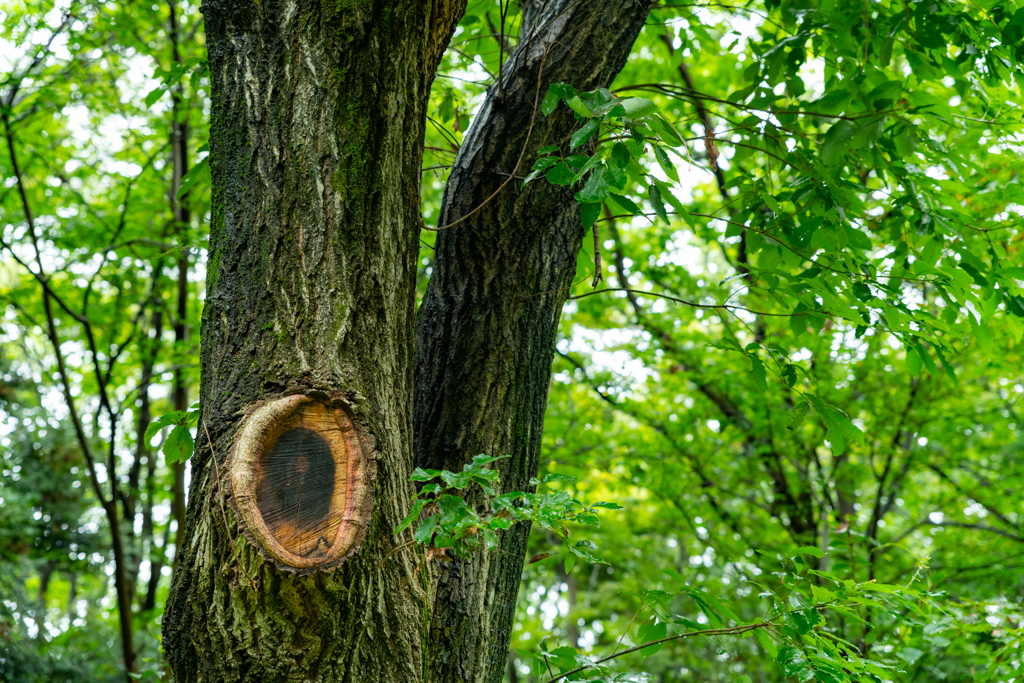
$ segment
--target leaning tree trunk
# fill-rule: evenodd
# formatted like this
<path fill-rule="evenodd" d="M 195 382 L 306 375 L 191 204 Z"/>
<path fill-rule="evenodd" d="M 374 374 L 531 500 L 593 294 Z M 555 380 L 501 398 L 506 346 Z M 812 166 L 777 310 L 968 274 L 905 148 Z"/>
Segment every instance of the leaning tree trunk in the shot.
<path fill-rule="evenodd" d="M 417 321 L 415 432 L 417 466 L 457 471 L 477 453 L 513 456 L 498 463 L 503 491 L 525 490 L 537 471 L 550 374 L 561 310 L 569 293 L 584 232 L 572 190 L 538 181 L 521 189 L 521 180 L 512 180 L 496 199 L 482 205 L 513 171 L 525 147 L 520 176 L 531 167 L 541 146 L 566 144 L 577 123 L 564 105 L 548 118 L 539 113 L 539 103 L 551 83 L 566 82 L 583 91 L 608 86 L 624 64 L 649 11 L 650 0 L 537 0 L 524 4 L 524 26 L 519 49 L 503 67 L 503 87 L 492 86 L 460 148 L 446 188 L 440 219 L 441 226 L 463 221 L 437 235 L 432 275 Z M 464 561 L 434 563 L 436 595 L 430 629 L 428 662 L 431 682 L 499 682 L 504 670 L 529 529 L 524 523 L 502 534 L 499 547 Z"/>
<path fill-rule="evenodd" d="M 203 320 L 202 414 L 184 540 L 164 623 L 165 645 L 176 681 L 497 681 L 507 649 L 527 530 L 520 527 L 504 535 L 501 550 L 449 567 L 395 549 L 393 530 L 409 507 L 413 458 L 413 309 L 423 125 L 430 80 L 460 9 L 457 0 L 409 0 L 397 7 L 368 2 L 318 6 L 214 0 L 204 5 L 213 89 L 211 156 L 214 190 L 207 300 Z M 438 240 L 434 276 L 417 326 L 416 463 L 455 469 L 476 451 L 514 455 L 501 466 L 503 489 L 523 488 L 535 472 L 555 333 L 583 233 L 570 191 L 537 183 L 522 193 L 515 181 L 493 202 Z M 550 82 L 567 80 L 583 90 L 608 84 L 622 66 L 647 13 L 647 3 L 633 0 L 557 0 L 529 4 L 522 46 L 505 66 L 502 93 L 493 88 L 462 148 L 446 196 L 443 222 L 469 215 L 512 172 L 523 146 L 529 165 L 538 146 L 565 142 L 575 123 L 564 110 L 546 119 L 533 106 Z M 326 516 L 311 515 L 301 500 L 307 482 L 339 469 L 344 476 L 319 489 Z M 280 450 L 307 433 L 319 446 L 296 452 Z M 288 507 L 289 516 L 262 506 L 269 498 Z M 280 456 L 294 468 L 272 480 Z"/>
<path fill-rule="evenodd" d="M 411 495 L 414 295 L 420 207 L 420 172 L 426 104 L 434 71 L 465 4 L 463 0 L 421 0 L 337 2 L 207 0 L 204 4 L 213 103 L 210 141 L 213 200 L 207 291 L 202 330 L 201 420 L 180 559 L 164 619 L 164 644 L 176 682 L 362 681 L 406 683 L 423 679 L 430 612 L 428 577 L 408 552 L 381 561 L 394 546 L 393 531 L 409 508 Z M 246 501 L 229 498 L 238 482 L 227 473 L 242 423 L 252 427 L 256 403 L 279 405 L 282 396 L 313 396 L 342 441 L 357 431 L 364 457 L 375 453 L 377 478 L 346 482 L 373 504 L 343 509 L 347 561 L 332 571 L 297 573 L 272 550 L 252 544 L 241 532 L 265 540 L 258 530 L 239 522 Z M 306 559 L 320 551 L 320 538 L 296 551 Z"/>

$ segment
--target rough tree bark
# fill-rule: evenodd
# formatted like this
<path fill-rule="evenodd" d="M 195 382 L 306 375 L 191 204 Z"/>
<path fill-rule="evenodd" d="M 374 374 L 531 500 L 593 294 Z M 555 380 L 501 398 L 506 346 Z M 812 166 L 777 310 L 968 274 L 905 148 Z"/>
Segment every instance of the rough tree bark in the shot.
<path fill-rule="evenodd" d="M 465 4 L 457 0 L 324 2 L 208 0 L 204 5 L 213 99 L 210 142 L 213 201 L 207 293 L 203 319 L 200 443 L 192 462 L 192 483 L 180 560 L 164 620 L 165 647 L 176 682 L 364 681 L 404 683 L 422 678 L 429 611 L 426 575 L 408 552 L 381 561 L 394 544 L 393 531 L 410 506 L 413 327 L 423 128 L 432 75 Z M 374 515 L 360 552 L 334 572 L 302 577 L 274 569 L 242 535 L 222 495 L 225 460 L 242 411 L 293 386 L 345 393 L 374 433 L 378 458 Z"/>
<path fill-rule="evenodd" d="M 648 13 L 650 2 L 630 0 L 554 0 L 525 3 L 521 45 L 502 69 L 504 88 L 492 87 L 463 142 L 447 184 L 440 219 L 441 226 L 467 219 L 437 236 L 431 279 L 417 320 L 415 433 L 417 466 L 457 471 L 477 453 L 513 456 L 498 463 L 503 491 L 527 490 L 529 478 L 536 476 L 551 368 L 561 310 L 568 296 L 584 231 L 572 190 L 539 180 L 521 190 L 517 179 L 481 210 L 469 215 L 506 180 L 526 144 L 520 176 L 531 167 L 541 146 L 566 144 L 577 123 L 567 107 L 561 106 L 549 118 L 534 110 L 535 97 L 544 95 L 550 83 L 566 82 L 583 91 L 608 86 L 623 66 Z M 431 681 L 499 681 L 505 664 L 529 529 L 522 524 L 503 534 L 498 548 L 466 562 L 436 563 L 437 592 L 430 632 Z"/>
<path fill-rule="evenodd" d="M 504 535 L 500 550 L 467 562 L 426 566 L 417 552 L 397 552 L 393 531 L 410 506 L 413 460 L 413 327 L 423 131 L 430 80 L 465 2 L 450 0 L 321 3 L 208 0 L 204 8 L 213 92 L 210 147 L 214 196 L 202 351 L 201 418 L 181 557 L 164 620 L 164 644 L 176 681 L 498 681 L 505 661 L 528 530 L 517 528 Z M 501 467 L 503 489 L 522 489 L 535 473 L 555 334 L 583 233 L 571 192 L 537 183 L 521 193 L 515 180 L 498 198 L 438 240 L 432 283 L 416 328 L 415 462 L 454 469 L 478 451 L 513 455 Z M 295 388 L 345 393 L 376 439 L 377 473 L 373 517 L 361 549 L 334 572 L 299 576 L 274 568 L 243 536 L 224 496 L 225 460 L 246 409 Z M 622 66 L 650 5 L 632 0 L 556 0 L 529 6 L 522 48 L 506 63 L 502 102 L 493 88 L 460 152 L 446 196 L 441 222 L 457 220 L 482 203 L 511 172 L 525 144 L 527 165 L 540 145 L 565 143 L 574 123 L 564 110 L 547 119 L 538 112 L 527 141 L 536 95 L 558 80 L 586 89 L 608 84 Z"/>

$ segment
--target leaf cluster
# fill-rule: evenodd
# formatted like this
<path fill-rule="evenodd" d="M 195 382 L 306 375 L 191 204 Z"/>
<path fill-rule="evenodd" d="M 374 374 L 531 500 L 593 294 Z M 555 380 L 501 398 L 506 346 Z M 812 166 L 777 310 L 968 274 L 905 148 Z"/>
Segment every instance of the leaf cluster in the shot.
<path fill-rule="evenodd" d="M 602 502 L 586 505 L 566 491 L 535 493 L 515 491 L 498 494 L 499 472 L 487 465 L 509 457 L 480 454 L 467 463 L 461 472 L 416 468 L 409 480 L 415 482 L 430 482 L 422 486 L 414 498 L 411 510 L 396 529 L 396 536 L 418 521 L 414 536 L 415 542 L 429 549 L 450 549 L 456 558 L 468 558 L 473 551 L 498 548 L 499 542 L 498 533 L 518 523 L 532 523 L 562 540 L 566 552 L 566 571 L 571 570 L 577 558 L 589 563 L 601 562 L 590 552 L 598 547 L 590 540 L 572 540 L 568 523 L 592 527 L 600 526 L 599 509 L 623 509 L 615 503 Z M 474 483 L 489 497 L 489 510 L 481 512 L 463 496 Z M 552 473 L 542 479 L 532 478 L 529 483 L 534 487 L 558 482 L 572 483 L 576 477 Z M 555 553 L 547 553 L 533 558 L 531 562 L 541 561 Z"/>

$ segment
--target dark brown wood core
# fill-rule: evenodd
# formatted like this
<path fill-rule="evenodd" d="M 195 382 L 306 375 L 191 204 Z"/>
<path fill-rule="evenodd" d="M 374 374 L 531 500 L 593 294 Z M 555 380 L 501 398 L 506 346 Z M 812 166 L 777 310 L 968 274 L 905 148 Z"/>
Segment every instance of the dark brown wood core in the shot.
<path fill-rule="evenodd" d="M 284 432 L 266 453 L 259 469 L 257 492 L 257 504 L 264 521 L 276 539 L 289 547 L 295 554 L 306 557 L 317 551 L 329 549 L 333 541 L 329 516 L 335 487 L 336 465 L 328 444 L 318 433 L 306 427 L 295 427 Z"/>

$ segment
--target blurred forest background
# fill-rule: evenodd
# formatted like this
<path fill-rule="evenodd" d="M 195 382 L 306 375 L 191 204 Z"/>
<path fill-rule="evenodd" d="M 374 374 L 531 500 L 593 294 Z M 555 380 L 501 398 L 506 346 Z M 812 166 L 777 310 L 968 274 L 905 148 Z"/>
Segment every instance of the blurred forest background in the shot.
<path fill-rule="evenodd" d="M 506 681 L 548 680 L 543 653 L 570 646 L 598 657 L 682 630 L 755 622 L 780 604 L 810 608 L 762 639 L 741 636 L 684 638 L 615 659 L 610 673 L 672 681 L 844 680 L 855 675 L 827 661 L 830 649 L 868 659 L 857 680 L 954 681 L 1019 679 L 1024 635 L 1024 463 L 1022 445 L 1024 300 L 1020 295 L 1022 231 L 1020 69 L 1024 11 L 1004 2 L 666 3 L 656 6 L 614 88 L 652 99 L 681 134 L 683 154 L 659 173 L 689 216 L 637 195 L 638 216 L 609 200 L 579 259 L 576 296 L 591 293 L 597 244 L 607 292 L 568 302 L 552 374 L 542 470 L 577 477 L 551 485 L 585 499 L 619 503 L 589 534 L 601 563 L 578 562 L 539 530 L 524 571 Z M 0 2 L 0 236 L 0 681 L 124 681 L 123 642 L 130 642 L 142 676 L 164 676 L 159 632 L 190 475 L 181 444 L 160 416 L 188 409 L 196 398 L 210 198 L 206 146 L 209 106 L 202 14 L 191 2 Z M 827 255 L 853 245 L 903 278 L 895 298 L 862 283 L 863 321 L 777 310 L 779 280 L 799 272 L 810 283 L 825 276 L 743 225 L 760 219 L 744 196 L 762 197 L 774 216 L 800 210 L 799 189 L 816 154 L 830 167 L 838 154 L 862 155 L 834 172 L 855 226 L 809 248 Z M 471 0 L 433 87 L 423 172 L 423 213 L 428 226 L 436 222 L 447 168 L 480 100 L 517 39 L 518 5 Z M 883 124 L 821 134 L 860 101 L 899 112 Z M 430 276 L 433 233 L 423 232 L 420 291 Z M 786 113 L 811 102 L 820 116 Z M 727 300 L 770 315 L 720 308 Z M 854 310 L 834 295 L 833 311 Z"/>

